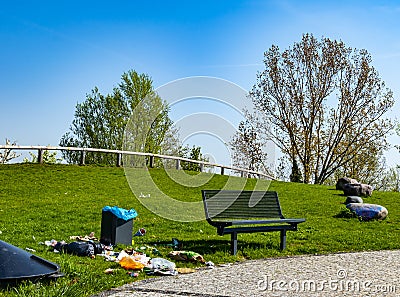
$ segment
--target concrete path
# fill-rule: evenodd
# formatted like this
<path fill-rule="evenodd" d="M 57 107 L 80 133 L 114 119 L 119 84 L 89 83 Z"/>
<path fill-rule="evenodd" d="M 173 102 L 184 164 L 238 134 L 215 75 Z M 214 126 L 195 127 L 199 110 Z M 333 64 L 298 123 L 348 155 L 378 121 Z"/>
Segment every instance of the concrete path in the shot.
<path fill-rule="evenodd" d="M 249 296 L 296 296 L 305 297 L 318 296 L 387 297 L 400 297 L 400 250 L 394 251 L 385 251 L 290 257 L 286 258 L 277 258 L 247 261 L 239 264 L 233 264 L 227 267 L 217 267 L 213 269 L 202 269 L 194 273 L 175 276 L 164 276 L 142 281 L 135 282 L 97 295 L 97 297 L 114 297 L 147 296 L 162 297 L 169 296 L 174 297 L 183 296 L 206 297 Z"/>

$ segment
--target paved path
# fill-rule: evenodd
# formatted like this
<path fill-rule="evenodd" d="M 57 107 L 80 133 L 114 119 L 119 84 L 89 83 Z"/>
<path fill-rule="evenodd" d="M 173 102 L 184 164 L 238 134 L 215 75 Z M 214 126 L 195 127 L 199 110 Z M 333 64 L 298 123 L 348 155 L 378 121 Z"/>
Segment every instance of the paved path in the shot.
<path fill-rule="evenodd" d="M 176 297 L 181 296 L 208 297 L 247 296 L 308 296 L 331 296 L 394 297 L 400 297 L 400 250 L 394 251 L 385 251 L 290 257 L 286 258 L 276 258 L 248 261 L 226 267 L 217 267 L 213 269 L 203 269 L 191 274 L 186 274 L 175 276 L 164 276 L 156 278 L 132 283 L 97 295 L 97 297 L 112 297 L 145 296 L 163 297 L 167 296 Z"/>

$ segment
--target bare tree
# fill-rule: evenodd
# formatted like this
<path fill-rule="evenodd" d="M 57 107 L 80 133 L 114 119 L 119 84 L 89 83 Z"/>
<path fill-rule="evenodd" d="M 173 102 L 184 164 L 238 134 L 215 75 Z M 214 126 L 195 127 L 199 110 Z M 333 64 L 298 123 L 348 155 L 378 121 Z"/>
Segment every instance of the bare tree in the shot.
<path fill-rule="evenodd" d="M 322 183 L 337 170 L 361 154 L 372 152 L 378 152 L 387 147 L 386 136 L 393 127 L 393 122 L 383 116 L 394 104 L 392 91 L 386 88 L 377 71 L 371 64 L 372 60 L 370 54 L 365 50 L 358 50 L 347 47 L 343 42 L 324 38 L 319 41 L 310 34 L 304 34 L 302 40 L 283 52 L 276 46 L 272 46 L 264 55 L 265 70 L 258 74 L 256 83 L 249 94 L 259 114 L 259 132 L 263 133 L 277 145 L 292 161 L 296 160 L 300 166 L 303 183 Z"/>
<path fill-rule="evenodd" d="M 5 164 L 12 160 L 13 159 L 17 158 L 21 155 L 12 151 L 12 149 L 4 149 L 2 153 L 0 150 L 0 164 Z M 6 138 L 5 144 L 8 145 L 16 146 L 17 144 L 15 140 L 11 145 L 11 141 L 10 140 Z"/>
<path fill-rule="evenodd" d="M 271 170 L 268 169 L 267 163 L 267 159 L 268 155 L 263 149 L 263 143 L 261 139 L 260 140 L 260 135 L 257 131 L 256 127 L 251 124 L 249 120 L 245 120 L 240 122 L 237 133 L 233 137 L 230 144 L 233 151 L 233 165 L 237 167 L 255 171 L 260 171 L 266 173 L 271 174 Z"/>

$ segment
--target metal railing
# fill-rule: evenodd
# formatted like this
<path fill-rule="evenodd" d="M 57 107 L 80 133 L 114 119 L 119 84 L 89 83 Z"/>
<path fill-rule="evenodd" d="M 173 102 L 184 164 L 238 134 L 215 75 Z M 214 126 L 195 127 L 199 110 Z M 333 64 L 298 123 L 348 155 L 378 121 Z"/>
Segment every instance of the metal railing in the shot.
<path fill-rule="evenodd" d="M 0 149 L 9 150 L 38 150 L 37 161 L 39 163 L 43 163 L 43 155 L 44 151 L 70 151 L 81 152 L 79 165 L 85 165 L 86 152 L 108 153 L 117 155 L 116 162 L 116 166 L 122 166 L 122 156 L 127 155 L 144 156 L 149 158 L 149 166 L 150 168 L 154 167 L 154 162 L 155 158 L 158 158 L 176 161 L 176 170 L 181 168 L 180 161 L 194 163 L 200 165 L 200 171 L 203 171 L 205 166 L 220 168 L 220 174 L 225 175 L 225 169 L 239 172 L 242 177 L 253 175 L 259 178 L 263 178 L 275 180 L 275 178 L 267 174 L 252 170 L 218 164 L 204 161 L 200 161 L 181 157 L 157 154 L 149 153 L 137 152 L 118 150 L 114 150 L 94 148 L 63 147 L 61 146 L 30 146 L 8 145 L 0 145 Z"/>

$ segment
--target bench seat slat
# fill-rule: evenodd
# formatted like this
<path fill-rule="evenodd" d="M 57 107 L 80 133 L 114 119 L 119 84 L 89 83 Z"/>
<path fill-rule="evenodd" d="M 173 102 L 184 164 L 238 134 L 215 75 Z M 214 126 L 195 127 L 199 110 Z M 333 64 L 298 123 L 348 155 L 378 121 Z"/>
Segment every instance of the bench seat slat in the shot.
<path fill-rule="evenodd" d="M 234 218 L 283 218 L 280 207 L 278 198 L 276 192 L 268 191 L 239 191 L 225 190 L 221 191 L 217 190 L 205 190 L 203 193 L 203 199 L 206 211 L 207 219 Z"/>

